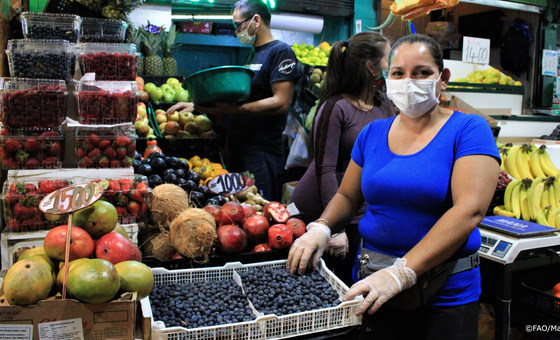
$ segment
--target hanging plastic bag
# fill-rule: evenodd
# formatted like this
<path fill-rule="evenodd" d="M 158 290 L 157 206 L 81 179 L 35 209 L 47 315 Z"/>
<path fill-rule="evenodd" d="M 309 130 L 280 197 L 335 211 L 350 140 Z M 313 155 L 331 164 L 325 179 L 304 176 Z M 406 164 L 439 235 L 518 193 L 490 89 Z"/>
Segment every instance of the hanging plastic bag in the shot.
<path fill-rule="evenodd" d="M 297 131 L 294 138 L 293 142 L 290 147 L 289 153 L 286 161 L 285 170 L 293 167 L 308 167 L 311 162 L 312 158 L 312 152 L 310 152 L 309 143 L 309 137 L 302 125 L 298 125 Z"/>

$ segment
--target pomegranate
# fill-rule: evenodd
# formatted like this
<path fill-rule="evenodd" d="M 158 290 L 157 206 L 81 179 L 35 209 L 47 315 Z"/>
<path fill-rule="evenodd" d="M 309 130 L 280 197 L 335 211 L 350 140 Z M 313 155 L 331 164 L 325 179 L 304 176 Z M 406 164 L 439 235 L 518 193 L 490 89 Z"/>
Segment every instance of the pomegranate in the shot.
<path fill-rule="evenodd" d="M 306 226 L 304 222 L 300 219 L 296 218 L 290 218 L 286 223 L 286 225 L 290 227 L 292 229 L 294 238 L 298 238 L 304 234 L 306 230 Z"/>
<path fill-rule="evenodd" d="M 111 232 L 102 236 L 96 243 L 96 249 L 95 253 L 97 258 L 106 260 L 114 264 L 121 262 L 130 260 L 141 261 L 141 253 L 137 246 L 131 242 L 128 238 L 120 234 Z"/>
<path fill-rule="evenodd" d="M 252 252 L 259 252 L 268 251 L 272 250 L 270 246 L 266 243 L 262 243 L 257 245 L 253 248 Z"/>
<path fill-rule="evenodd" d="M 235 202 L 227 202 L 220 208 L 221 216 L 221 223 L 226 224 L 242 225 L 245 215 L 243 207 L 239 203 Z"/>
<path fill-rule="evenodd" d="M 241 204 L 244 211 L 244 218 L 243 223 L 251 216 L 255 215 L 257 213 L 256 209 L 252 206 L 248 204 Z"/>
<path fill-rule="evenodd" d="M 290 216 L 290 215 L 286 208 L 282 203 L 278 202 L 270 202 L 263 207 L 263 215 L 273 223 L 286 223 Z"/>
<path fill-rule="evenodd" d="M 224 252 L 230 254 L 243 252 L 247 246 L 247 236 L 245 232 L 241 228 L 236 225 L 224 225 L 219 227 L 217 231 L 218 235 L 219 245 L 220 250 Z"/>
<path fill-rule="evenodd" d="M 220 212 L 221 207 L 217 205 L 215 205 L 209 204 L 211 205 L 206 205 L 203 209 L 209 213 L 213 216 L 215 220 L 216 226 L 219 226 L 221 223 L 221 218 L 222 214 Z"/>
<path fill-rule="evenodd" d="M 243 230 L 246 232 L 249 243 L 254 244 L 260 243 L 266 241 L 268 233 L 269 224 L 267 218 L 262 215 L 253 215 L 246 219 L 243 225 Z"/>
<path fill-rule="evenodd" d="M 292 229 L 284 224 L 275 224 L 268 229 L 268 243 L 272 249 L 281 249 L 288 248 L 292 245 L 293 239 L 293 233 Z"/>

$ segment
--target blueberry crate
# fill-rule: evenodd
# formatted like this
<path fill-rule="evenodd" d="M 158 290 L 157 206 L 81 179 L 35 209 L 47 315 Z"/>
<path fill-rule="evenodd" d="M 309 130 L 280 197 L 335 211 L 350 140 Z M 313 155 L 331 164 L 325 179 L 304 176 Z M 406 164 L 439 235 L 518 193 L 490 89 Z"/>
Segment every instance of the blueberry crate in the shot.
<path fill-rule="evenodd" d="M 125 35 L 128 25 L 125 21 L 108 19 L 88 18 L 83 18 L 82 20 L 81 27 L 80 42 L 116 43 L 124 43 L 125 39 Z"/>
<path fill-rule="evenodd" d="M 11 77 L 30 78 L 68 80 L 72 79 L 74 73 L 76 58 L 74 54 L 74 45 L 65 40 L 57 39 L 13 39 L 8 41 L 6 53 Z"/>
<path fill-rule="evenodd" d="M 80 27 L 82 20 L 82 18 L 76 15 L 70 14 L 57 14 L 49 13 L 25 12 L 21 14 L 22 29 L 25 38 L 34 39 L 61 39 L 66 40 L 72 43 L 76 43 L 79 39 Z"/>
<path fill-rule="evenodd" d="M 334 307 L 324 308 L 278 316 L 271 314 L 263 315 L 256 310 L 257 319 L 250 321 L 189 329 L 182 327 L 165 327 L 164 323 L 159 320 L 154 320 L 150 303 L 149 297 L 141 300 L 141 306 L 143 318 L 143 334 L 151 334 L 153 339 L 228 339 L 233 340 L 242 339 L 246 340 L 261 339 L 278 339 L 311 334 L 344 328 L 361 324 L 363 317 L 354 315 L 356 310 L 363 299 L 360 295 L 351 301 L 343 302 Z M 215 281 L 234 278 L 236 274 L 247 272 L 251 268 L 285 268 L 286 260 L 245 264 L 239 262 L 229 263 L 222 267 L 180 270 L 168 270 L 161 268 L 151 268 L 154 275 L 154 284 L 192 282 Z M 318 265 L 318 271 L 338 294 L 341 299 L 348 290 L 347 286 L 330 271 L 321 259 Z"/>

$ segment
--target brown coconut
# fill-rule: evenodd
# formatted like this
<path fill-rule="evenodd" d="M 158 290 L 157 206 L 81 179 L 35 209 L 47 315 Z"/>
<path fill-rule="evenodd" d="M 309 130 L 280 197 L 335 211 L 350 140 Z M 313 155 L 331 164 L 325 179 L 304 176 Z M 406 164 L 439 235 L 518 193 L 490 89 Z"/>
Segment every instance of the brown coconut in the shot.
<path fill-rule="evenodd" d="M 204 210 L 196 208 L 188 208 L 173 220 L 170 225 L 170 238 L 171 242 L 177 251 L 182 255 L 189 258 L 195 258 L 208 255 L 212 248 L 213 244 L 217 237 L 215 221 L 214 217 Z"/>
<path fill-rule="evenodd" d="M 157 186 L 153 189 L 150 201 L 149 210 L 152 222 L 165 230 L 169 230 L 169 223 L 175 219 L 182 211 L 189 207 L 189 198 L 187 193 L 180 187 L 174 184 L 163 184 Z"/>
<path fill-rule="evenodd" d="M 152 256 L 161 261 L 166 261 L 171 259 L 177 252 L 171 242 L 169 238 L 169 233 L 165 232 L 162 232 L 156 235 L 155 235 L 149 239 L 143 244 L 142 251 L 145 255 Z"/>

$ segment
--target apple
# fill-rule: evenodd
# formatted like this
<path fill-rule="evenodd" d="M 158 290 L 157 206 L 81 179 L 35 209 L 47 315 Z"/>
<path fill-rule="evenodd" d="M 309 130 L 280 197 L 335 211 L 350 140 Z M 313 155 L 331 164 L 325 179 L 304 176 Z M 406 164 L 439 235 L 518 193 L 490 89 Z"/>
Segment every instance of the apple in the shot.
<path fill-rule="evenodd" d="M 155 89 L 156 88 L 158 87 L 152 82 L 149 82 L 144 85 L 144 91 L 148 92 L 149 93 Z"/>
<path fill-rule="evenodd" d="M 97 242 L 95 252 L 96 258 L 107 260 L 113 264 L 131 260 L 137 261 L 141 261 L 141 253 L 137 246 L 132 243 L 128 238 L 118 233 L 111 232 L 102 236 Z"/>
<path fill-rule="evenodd" d="M 144 103 L 149 101 L 149 96 L 148 92 L 142 91 L 141 91 L 139 95 L 139 100 Z"/>
<path fill-rule="evenodd" d="M 175 78 L 172 77 L 167 79 L 166 84 L 171 85 L 169 86 L 176 87 L 178 85 L 180 85 L 180 81 L 176 78 Z"/>
<path fill-rule="evenodd" d="M 187 131 L 182 130 L 178 132 L 176 136 L 178 138 L 194 138 L 195 136 L 191 134 L 191 133 Z"/>
<path fill-rule="evenodd" d="M 134 123 L 134 128 L 135 126 L 136 131 L 139 135 L 143 136 L 147 135 L 150 131 L 150 128 L 148 124 L 143 120 L 139 120 Z"/>
<path fill-rule="evenodd" d="M 208 131 L 206 131 L 202 133 L 200 133 L 200 137 L 205 138 L 211 138 L 216 137 L 216 133 L 212 130 Z"/>
<path fill-rule="evenodd" d="M 156 113 L 156 121 L 158 124 L 162 123 L 167 122 L 167 114 L 165 113 Z"/>
<path fill-rule="evenodd" d="M 179 114 L 179 123 L 183 126 L 190 122 L 194 122 L 194 118 L 195 118 L 194 114 L 191 112 L 185 111 L 181 111 Z"/>
<path fill-rule="evenodd" d="M 139 103 L 137 110 L 137 115 L 143 118 L 146 117 L 147 117 L 147 112 L 146 107 L 144 103 Z M 143 106 L 139 105 L 142 104 Z"/>
<path fill-rule="evenodd" d="M 188 123 L 184 125 L 183 129 L 191 133 L 192 134 L 197 134 L 199 133 L 199 129 L 198 128 L 194 122 L 188 122 Z"/>
<path fill-rule="evenodd" d="M 201 133 L 202 132 L 208 131 L 212 129 L 212 122 L 207 116 L 203 115 L 197 115 L 195 118 L 195 123 Z"/>
<path fill-rule="evenodd" d="M 174 121 L 168 121 L 165 125 L 165 133 L 168 134 L 174 135 L 178 133 L 179 132 L 181 128 L 178 122 Z"/>
<path fill-rule="evenodd" d="M 179 113 L 178 111 L 174 111 L 171 115 L 168 115 L 167 120 L 170 121 L 179 122 L 179 117 L 180 119 Z"/>
<path fill-rule="evenodd" d="M 174 91 L 173 87 L 168 84 L 164 84 L 160 86 L 160 87 L 164 93 L 167 92 L 173 93 L 174 95 L 175 89 Z"/>
<path fill-rule="evenodd" d="M 175 94 L 175 101 L 186 102 L 188 101 L 189 94 L 188 93 L 186 90 L 177 90 Z"/>
<path fill-rule="evenodd" d="M 157 115 L 158 114 L 166 114 L 166 111 L 162 109 L 157 109 L 153 112 Z"/>
<path fill-rule="evenodd" d="M 164 92 L 163 97 L 163 101 L 166 102 L 174 102 L 174 93 L 170 92 Z"/>
<path fill-rule="evenodd" d="M 161 100 L 163 96 L 163 92 L 161 88 L 155 88 L 153 91 L 149 92 L 149 96 L 151 101 L 157 102 Z"/>
<path fill-rule="evenodd" d="M 158 125 L 160 132 L 161 133 L 163 133 L 161 134 L 165 133 L 165 129 L 167 122 L 163 122 Z"/>

